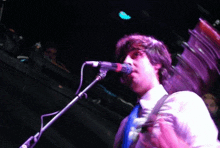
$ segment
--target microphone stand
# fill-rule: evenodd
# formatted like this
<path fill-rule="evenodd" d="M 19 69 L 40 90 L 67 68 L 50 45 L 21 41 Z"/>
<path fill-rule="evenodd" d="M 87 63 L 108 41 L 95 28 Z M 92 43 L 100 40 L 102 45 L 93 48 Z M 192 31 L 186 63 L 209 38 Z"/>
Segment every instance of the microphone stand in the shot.
<path fill-rule="evenodd" d="M 41 130 L 39 134 L 39 132 L 27 139 L 19 148 L 33 148 L 39 140 L 40 136 L 38 135 L 40 135 L 49 127 L 62 115 L 82 97 L 85 93 L 87 91 L 96 83 L 101 80 L 104 79 L 108 71 L 108 70 L 104 68 L 100 68 L 99 72 L 101 72 L 96 76 L 95 80 L 94 80 L 82 91 L 64 108 L 53 117 Z"/>
<path fill-rule="evenodd" d="M 1 21 L 3 12 L 4 4 L 4 2 L 7 0 L 2 0 L 1 4 L 2 2 L 1 6 L 0 11 L 0 23 Z"/>

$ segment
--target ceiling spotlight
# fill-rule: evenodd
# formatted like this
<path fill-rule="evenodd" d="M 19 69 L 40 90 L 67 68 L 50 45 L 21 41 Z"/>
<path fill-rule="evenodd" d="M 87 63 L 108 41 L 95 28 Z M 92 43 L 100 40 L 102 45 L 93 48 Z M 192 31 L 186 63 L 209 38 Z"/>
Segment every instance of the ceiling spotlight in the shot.
<path fill-rule="evenodd" d="M 119 17 L 124 20 L 128 20 L 131 19 L 131 16 L 130 16 L 123 11 L 120 11 L 119 13 Z"/>

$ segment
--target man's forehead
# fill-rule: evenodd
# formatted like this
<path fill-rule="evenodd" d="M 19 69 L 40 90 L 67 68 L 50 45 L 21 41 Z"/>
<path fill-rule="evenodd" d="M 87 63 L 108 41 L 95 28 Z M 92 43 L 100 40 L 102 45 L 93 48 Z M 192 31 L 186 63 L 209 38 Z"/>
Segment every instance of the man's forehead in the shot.
<path fill-rule="evenodd" d="M 127 55 L 129 55 L 133 54 L 137 52 L 144 53 L 144 51 L 140 49 L 137 48 L 136 50 L 136 48 L 132 50 L 127 53 Z"/>

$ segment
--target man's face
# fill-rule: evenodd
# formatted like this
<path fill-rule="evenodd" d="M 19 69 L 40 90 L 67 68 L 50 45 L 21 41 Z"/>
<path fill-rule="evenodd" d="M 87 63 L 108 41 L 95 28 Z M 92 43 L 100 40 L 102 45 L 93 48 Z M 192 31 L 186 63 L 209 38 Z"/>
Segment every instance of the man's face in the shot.
<path fill-rule="evenodd" d="M 205 103 L 208 109 L 211 114 L 215 114 L 217 112 L 218 108 L 218 107 L 213 99 L 210 99 L 208 98 L 204 100 Z"/>
<path fill-rule="evenodd" d="M 144 94 L 149 90 L 154 87 L 154 86 L 159 84 L 158 75 L 158 69 L 160 68 L 160 64 L 152 65 L 150 62 L 147 56 L 143 51 L 139 50 L 132 50 L 134 51 L 130 51 L 125 58 L 124 63 L 130 64 L 132 67 L 132 73 L 128 75 L 124 76 L 125 85 L 128 85 L 137 95 L 141 97 Z"/>
<path fill-rule="evenodd" d="M 48 57 L 49 59 L 56 60 L 56 56 L 57 50 L 54 48 L 47 48 L 45 52 L 44 51 L 44 55 Z"/>

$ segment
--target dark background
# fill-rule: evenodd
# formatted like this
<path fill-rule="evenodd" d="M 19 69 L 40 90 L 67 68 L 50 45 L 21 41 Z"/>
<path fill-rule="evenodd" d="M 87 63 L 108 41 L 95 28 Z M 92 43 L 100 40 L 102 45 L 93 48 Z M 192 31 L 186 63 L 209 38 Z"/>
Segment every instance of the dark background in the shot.
<path fill-rule="evenodd" d="M 6 27 L 14 29 L 19 35 L 23 36 L 24 40 L 22 51 L 31 51 L 30 47 L 34 45 L 37 42 L 41 42 L 43 47 L 48 41 L 55 42 L 58 46 L 60 59 L 68 68 L 72 72 L 79 72 L 82 63 L 89 60 L 106 61 L 114 61 L 114 51 L 117 40 L 127 34 L 138 32 L 144 34 L 152 35 L 159 39 L 163 40 L 168 46 L 173 54 L 181 53 L 183 48 L 179 45 L 181 40 L 187 41 L 189 36 L 188 33 L 188 29 L 193 29 L 197 23 L 200 17 L 207 19 L 212 25 L 219 17 L 219 13 L 220 13 L 218 0 L 209 1 L 189 0 L 179 1 L 171 0 L 167 1 L 157 0 L 153 1 L 143 0 L 138 0 L 134 1 L 130 0 L 89 0 L 91 1 L 83 0 L 78 1 L 64 0 L 49 0 L 45 1 L 33 0 L 18 0 L 20 1 L 7 0 L 5 3 L 1 22 L 6 25 Z M 121 9 L 131 15 L 132 19 L 130 20 L 123 20 L 119 19 L 117 14 Z"/>
<path fill-rule="evenodd" d="M 115 58 L 114 54 L 117 41 L 126 34 L 137 33 L 152 35 L 161 40 L 168 46 L 172 55 L 174 66 L 177 61 L 175 57 L 178 53 L 181 54 L 183 50 L 181 45 L 182 41 L 187 41 L 189 38 L 188 30 L 194 28 L 198 22 L 200 18 L 205 18 L 211 25 L 219 18 L 220 14 L 219 8 L 220 4 L 218 0 L 209 1 L 189 0 L 180 1 L 170 0 L 169 1 L 157 0 L 153 1 L 149 0 L 138 0 L 134 1 L 130 0 L 94 0 L 82 0 L 78 1 L 64 0 L 49 0 L 45 1 L 33 0 L 22 0 L 18 1 L 8 0 L 4 3 L 4 7 L 1 22 L 8 28 L 14 29 L 17 33 L 23 37 L 22 43 L 20 47 L 22 53 L 28 55 L 32 49 L 31 48 L 36 42 L 41 42 L 43 49 L 48 42 L 52 42 L 56 44 L 58 48 L 58 60 L 65 64 L 66 66 L 73 74 L 80 75 L 80 68 L 83 62 L 91 60 L 98 61 L 109 61 L 114 62 Z M 131 20 L 123 20 L 118 17 L 118 14 L 121 10 L 132 16 Z M 97 73 L 94 69 L 90 69 L 84 73 L 86 78 L 88 76 L 89 80 L 94 78 Z M 109 74 L 106 79 L 110 79 L 110 82 L 118 82 L 114 78 L 114 74 Z"/>
<path fill-rule="evenodd" d="M 83 62 L 91 60 L 96 61 L 106 61 L 115 62 L 114 54 L 117 41 L 126 34 L 137 33 L 152 35 L 161 40 L 169 47 L 173 60 L 173 65 L 177 63 L 176 55 L 182 53 L 183 49 L 181 45 L 182 41 L 187 41 L 189 38 L 188 30 L 194 28 L 201 17 L 213 25 L 220 15 L 220 0 L 215 0 L 211 1 L 187 0 L 182 1 L 172 0 L 167 1 L 161 0 L 104 0 L 52 0 L 8 0 L 1 3 L 3 7 L 1 22 L 7 29 L 11 28 L 15 30 L 16 34 L 24 37 L 20 42 L 20 55 L 24 55 L 29 56 L 37 42 L 41 42 L 43 49 L 49 41 L 56 44 L 58 48 L 58 60 L 65 64 L 71 72 L 68 77 L 64 74 L 54 77 L 52 75 L 46 76 L 42 71 L 38 73 L 34 67 L 27 67 L 31 65 L 22 65 L 14 59 L 9 58 L 2 53 L 0 65 L 1 69 L 1 81 L 0 85 L 1 89 L 1 108 L 0 113 L 2 120 L 0 127 L 1 133 L 8 133 L 0 135 L 0 140 L 5 142 L 6 147 L 18 147 L 29 137 L 39 131 L 40 125 L 40 115 L 61 109 L 69 102 L 70 102 L 79 83 L 80 69 Z M 113 72 L 109 72 L 106 78 L 90 91 L 89 97 L 86 101 L 82 101 L 75 106 L 47 132 L 44 133 L 37 147 L 73 147 L 108 147 L 112 146 L 113 139 L 122 118 L 127 115 L 132 107 L 128 103 L 134 101 L 131 92 L 121 86 L 118 80 L 117 74 Z M 87 83 L 94 79 L 99 70 L 95 68 L 86 67 L 84 75 Z M 65 87 L 61 89 L 56 86 L 64 81 L 61 76 L 68 78 L 72 76 L 75 78 L 67 80 L 75 87 Z M 133 17 L 129 20 L 123 20 L 118 17 L 118 14 L 121 9 Z M 217 95 L 219 95 L 219 85 L 215 85 L 213 91 Z M 119 98 L 126 99 L 127 103 L 122 103 Z M 50 65 L 50 69 L 56 70 L 57 69 Z M 215 26 L 218 31 L 220 26 Z"/>

